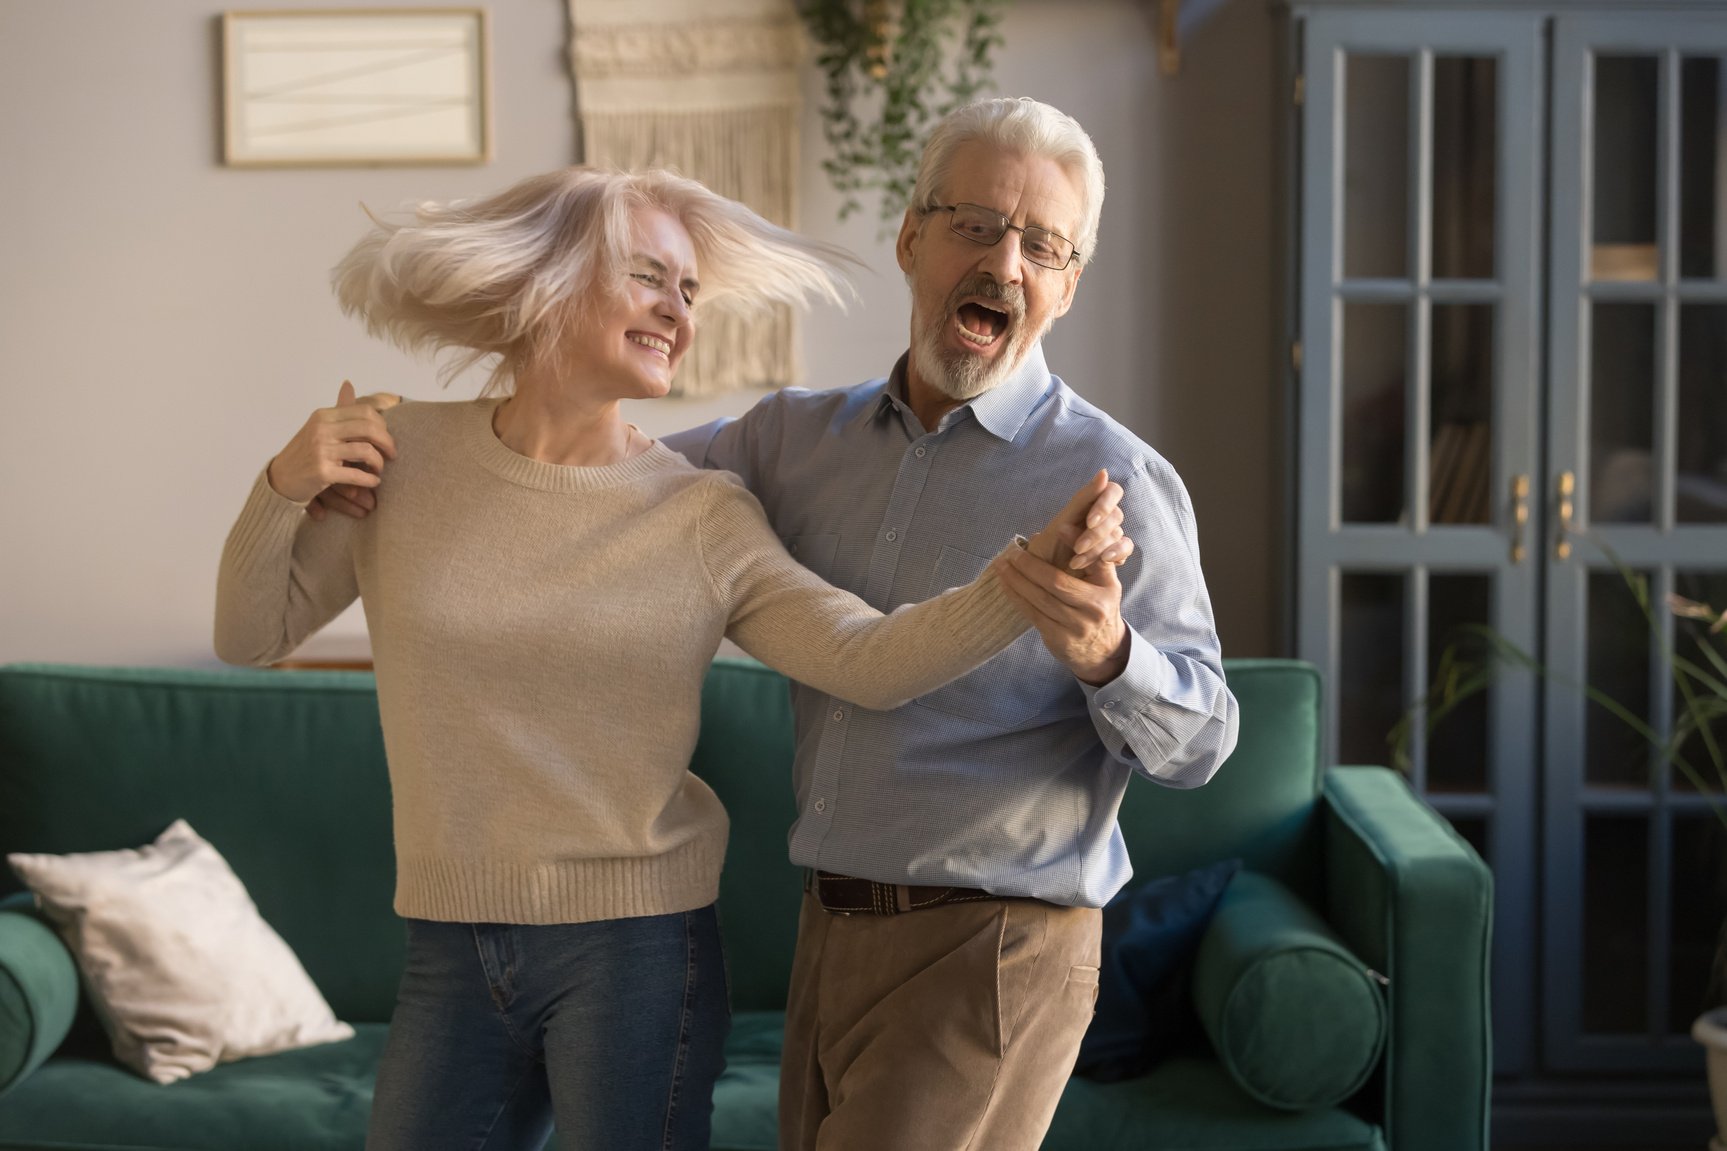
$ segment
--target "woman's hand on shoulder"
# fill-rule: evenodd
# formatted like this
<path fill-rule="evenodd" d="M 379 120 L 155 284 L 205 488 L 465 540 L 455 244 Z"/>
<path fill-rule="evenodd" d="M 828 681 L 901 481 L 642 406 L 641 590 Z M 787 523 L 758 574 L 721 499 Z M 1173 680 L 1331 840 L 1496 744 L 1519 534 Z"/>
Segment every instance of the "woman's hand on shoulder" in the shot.
<path fill-rule="evenodd" d="M 395 458 L 396 447 L 380 411 L 396 402 L 396 397 L 367 396 L 364 400 L 357 399 L 352 384 L 344 380 L 334 407 L 318 409 L 269 465 L 267 475 L 271 487 L 286 499 L 316 508 L 315 499 L 333 485 L 346 485 L 354 489 L 370 489 L 378 487 L 386 461 Z M 312 516 L 321 520 L 324 509 L 320 507 Z"/>
<path fill-rule="evenodd" d="M 376 497 L 370 489 L 349 484 L 333 484 L 318 494 L 307 507 L 308 514 L 315 521 L 322 521 L 330 512 L 335 511 L 357 520 L 366 518 L 376 506 Z M 402 396 L 389 393 L 373 393 L 357 397 L 356 403 L 369 406 L 380 412 L 387 410 L 402 402 Z"/>

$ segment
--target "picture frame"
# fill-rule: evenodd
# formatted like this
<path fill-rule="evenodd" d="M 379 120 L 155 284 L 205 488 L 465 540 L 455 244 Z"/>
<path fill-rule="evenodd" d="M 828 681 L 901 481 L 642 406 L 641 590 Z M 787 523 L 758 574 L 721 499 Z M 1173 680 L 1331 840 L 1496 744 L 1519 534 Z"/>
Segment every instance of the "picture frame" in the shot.
<path fill-rule="evenodd" d="M 425 8 L 232 11 L 223 13 L 223 160 L 231 167 L 335 167 L 479 165 L 492 160 L 489 21 L 485 8 Z"/>

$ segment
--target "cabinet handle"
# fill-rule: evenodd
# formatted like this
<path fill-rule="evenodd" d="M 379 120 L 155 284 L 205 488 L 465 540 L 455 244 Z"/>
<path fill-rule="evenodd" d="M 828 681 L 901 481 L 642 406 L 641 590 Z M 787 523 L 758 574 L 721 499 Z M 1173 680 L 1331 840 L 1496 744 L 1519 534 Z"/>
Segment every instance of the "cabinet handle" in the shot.
<path fill-rule="evenodd" d="M 1555 553 L 1556 559 L 1563 560 L 1570 558 L 1572 549 L 1570 537 L 1575 531 L 1573 519 L 1574 511 L 1575 477 L 1573 472 L 1565 471 L 1559 475 L 1557 484 L 1558 494 L 1558 527 Z"/>
<path fill-rule="evenodd" d="M 1529 474 L 1520 474 L 1514 477 L 1512 489 L 1513 499 L 1513 529 L 1510 559 L 1514 565 L 1521 564 L 1526 557 L 1525 535 L 1529 519 L 1528 499 L 1531 486 Z"/>

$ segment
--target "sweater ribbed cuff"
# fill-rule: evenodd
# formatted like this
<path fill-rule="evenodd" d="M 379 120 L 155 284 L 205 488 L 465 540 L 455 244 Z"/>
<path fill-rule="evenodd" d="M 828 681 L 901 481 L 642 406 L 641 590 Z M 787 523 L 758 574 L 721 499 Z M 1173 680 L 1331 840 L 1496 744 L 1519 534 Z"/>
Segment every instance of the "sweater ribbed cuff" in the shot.
<path fill-rule="evenodd" d="M 293 539 L 305 515 L 304 508 L 276 492 L 269 484 L 266 470 L 260 472 L 244 506 L 228 537 L 225 559 L 237 572 L 252 572 L 263 566 L 280 565 L 282 557 L 291 554 Z"/>

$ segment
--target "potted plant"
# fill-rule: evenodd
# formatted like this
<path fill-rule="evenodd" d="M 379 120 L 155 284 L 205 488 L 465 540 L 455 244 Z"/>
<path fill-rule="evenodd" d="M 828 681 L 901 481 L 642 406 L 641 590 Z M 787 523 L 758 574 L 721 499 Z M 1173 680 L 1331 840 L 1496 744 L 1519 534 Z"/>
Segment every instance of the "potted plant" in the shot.
<path fill-rule="evenodd" d="M 1688 642 L 1685 651 L 1666 642 L 1657 606 L 1651 600 L 1647 578 L 1626 568 L 1614 554 L 1603 546 L 1641 609 L 1671 674 L 1680 699 L 1670 735 L 1664 740 L 1638 716 L 1603 691 L 1586 684 L 1570 684 L 1639 734 L 1656 752 L 1653 762 L 1658 770 L 1670 765 L 1680 771 L 1700 794 L 1712 797 L 1711 809 L 1727 828 L 1727 758 L 1723 751 L 1722 721 L 1727 718 L 1727 610 L 1671 594 L 1662 608 L 1674 616 Z M 1489 687 L 1504 667 L 1520 668 L 1557 681 L 1562 678 L 1488 626 L 1467 624 L 1450 638 L 1440 657 L 1427 696 L 1404 714 L 1387 738 L 1394 766 L 1405 773 L 1410 769 L 1409 745 L 1422 721 L 1428 734 L 1465 700 Z M 1691 1035 L 1706 1048 L 1709 1082 L 1717 1129 L 1711 1151 L 1727 1151 L 1727 924 L 1724 920 L 1718 934 L 1706 999 L 1711 1006 L 1694 1022 Z M 1698 744 L 1708 763 L 1694 761 Z"/>
<path fill-rule="evenodd" d="M 1005 0 L 797 0 L 796 6 L 815 48 L 817 62 L 826 77 L 826 100 L 821 112 L 824 135 L 831 154 L 821 163 L 833 186 L 845 197 L 839 214 L 842 220 L 861 206 L 860 193 L 878 189 L 883 224 L 899 219 L 913 187 L 926 131 L 936 120 L 972 98 L 989 80 Z"/>
<path fill-rule="evenodd" d="M 1697 644 L 1709 667 L 1707 671 L 1686 661 L 1675 660 L 1675 676 L 1686 704 L 1684 714 L 1676 719 L 1672 748 L 1682 747 L 1694 732 L 1700 737 L 1714 768 L 1716 786 L 1727 791 L 1727 776 L 1721 745 L 1711 725 L 1727 713 L 1727 658 L 1717 646 L 1727 627 L 1727 606 L 1720 610 L 1675 596 L 1669 599 L 1669 607 L 1679 617 L 1701 623 L 1705 629 Z M 1717 1128 L 1712 1144 L 1714 1151 L 1727 1151 L 1727 993 L 1727 921 L 1718 936 L 1708 991 L 1709 1002 L 1715 1005 L 1697 1018 L 1690 1033 L 1706 1049 L 1709 1084 Z M 1727 824 L 1727 814 L 1719 802 L 1713 805 L 1717 815 Z M 1701 791 L 1705 783 L 1688 771 Z"/>

